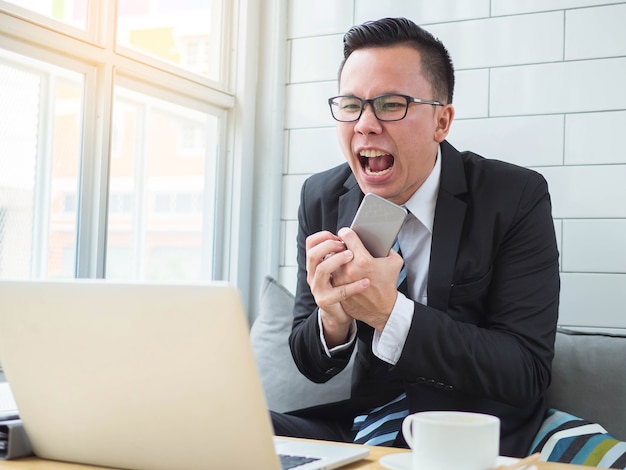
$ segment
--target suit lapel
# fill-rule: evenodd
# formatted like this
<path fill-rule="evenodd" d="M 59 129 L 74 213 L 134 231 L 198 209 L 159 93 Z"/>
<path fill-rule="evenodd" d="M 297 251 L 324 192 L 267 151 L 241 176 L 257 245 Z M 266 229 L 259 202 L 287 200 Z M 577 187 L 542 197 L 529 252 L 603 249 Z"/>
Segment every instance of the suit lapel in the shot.
<path fill-rule="evenodd" d="M 467 193 L 467 188 L 463 163 L 458 151 L 445 141 L 441 143 L 442 164 L 440 186 L 435 212 L 428 282 L 428 305 L 434 308 L 445 311 L 448 305 L 454 270 L 467 204 L 459 196 Z"/>
<path fill-rule="evenodd" d="M 339 197 L 339 207 L 336 231 L 343 227 L 349 227 L 364 196 L 353 174 L 350 174 L 344 185 L 346 192 Z"/>

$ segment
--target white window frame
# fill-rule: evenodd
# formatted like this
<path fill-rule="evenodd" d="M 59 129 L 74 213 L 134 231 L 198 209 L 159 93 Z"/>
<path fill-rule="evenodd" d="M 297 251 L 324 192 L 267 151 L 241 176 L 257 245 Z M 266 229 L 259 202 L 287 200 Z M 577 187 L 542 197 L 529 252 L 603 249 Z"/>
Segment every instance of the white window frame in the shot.
<path fill-rule="evenodd" d="M 115 17 L 116 1 L 92 0 L 98 7 L 87 17 L 88 31 L 83 31 L 0 0 L 0 43 L 3 48 L 79 72 L 85 76 L 84 114 L 82 154 L 92 158 L 82 158 L 78 221 L 76 277 L 104 278 L 107 224 L 108 181 L 113 92 L 115 84 L 128 83 L 140 84 L 143 93 L 147 90 L 157 98 L 219 114 L 221 129 L 218 156 L 220 177 L 216 195 L 218 208 L 215 226 L 220 228 L 214 235 L 215 260 L 212 277 L 229 281 L 239 288 L 246 304 L 250 296 L 251 232 L 253 205 L 254 140 L 259 22 L 259 0 L 225 0 L 223 11 L 213 19 L 222 22 L 223 40 L 221 78 L 216 82 L 133 51 L 116 46 L 112 21 L 103 28 L 96 22 L 99 17 Z"/>

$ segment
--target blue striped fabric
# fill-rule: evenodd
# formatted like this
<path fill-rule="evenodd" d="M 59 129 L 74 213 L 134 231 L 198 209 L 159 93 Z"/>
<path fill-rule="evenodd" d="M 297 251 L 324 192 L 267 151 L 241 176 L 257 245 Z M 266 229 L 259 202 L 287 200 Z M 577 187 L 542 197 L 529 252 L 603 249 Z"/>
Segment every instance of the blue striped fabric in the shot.
<path fill-rule="evenodd" d="M 600 424 L 590 422 L 556 409 L 551 409 L 543 423 L 532 444 L 530 453 L 541 452 L 541 461 L 549 461 L 604 468 L 626 469 L 626 443 L 613 438 Z"/>
<path fill-rule="evenodd" d="M 353 442 L 358 444 L 384 446 L 392 446 L 401 428 L 403 419 L 409 414 L 406 394 L 404 393 L 390 402 L 371 410 L 368 414 L 357 416 L 354 421 L 353 426 L 353 430 L 358 430 Z"/>

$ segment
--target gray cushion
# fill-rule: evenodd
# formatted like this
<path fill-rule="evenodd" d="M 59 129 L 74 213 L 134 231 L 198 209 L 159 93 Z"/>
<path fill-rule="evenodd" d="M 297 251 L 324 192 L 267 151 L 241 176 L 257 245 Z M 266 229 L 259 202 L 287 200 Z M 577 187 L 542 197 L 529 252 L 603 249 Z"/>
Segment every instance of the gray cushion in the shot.
<path fill-rule="evenodd" d="M 320 404 L 343 400 L 349 397 L 351 377 L 351 364 L 343 371 L 325 384 L 316 384 L 310 381 L 297 370 L 291 355 L 288 343 L 293 317 L 294 297 L 288 290 L 271 277 L 267 275 L 261 291 L 259 313 L 251 329 L 251 341 L 269 409 L 282 412 L 290 411 Z"/>
<path fill-rule="evenodd" d="M 559 328 L 556 341 L 552 383 L 547 393 L 548 406 L 599 424 L 617 439 L 626 440 L 626 407 L 624 401 L 626 397 L 626 336 L 594 333 L 582 333 Z"/>

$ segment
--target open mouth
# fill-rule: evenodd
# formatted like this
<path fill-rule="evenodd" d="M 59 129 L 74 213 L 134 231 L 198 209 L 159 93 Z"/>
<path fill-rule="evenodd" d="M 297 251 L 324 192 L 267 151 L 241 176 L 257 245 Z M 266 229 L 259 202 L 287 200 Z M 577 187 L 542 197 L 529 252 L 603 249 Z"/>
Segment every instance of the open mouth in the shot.
<path fill-rule="evenodd" d="M 391 155 L 379 150 L 371 149 L 360 152 L 360 158 L 362 167 L 367 175 L 376 176 L 380 176 L 390 172 L 394 164 L 394 157 Z"/>

